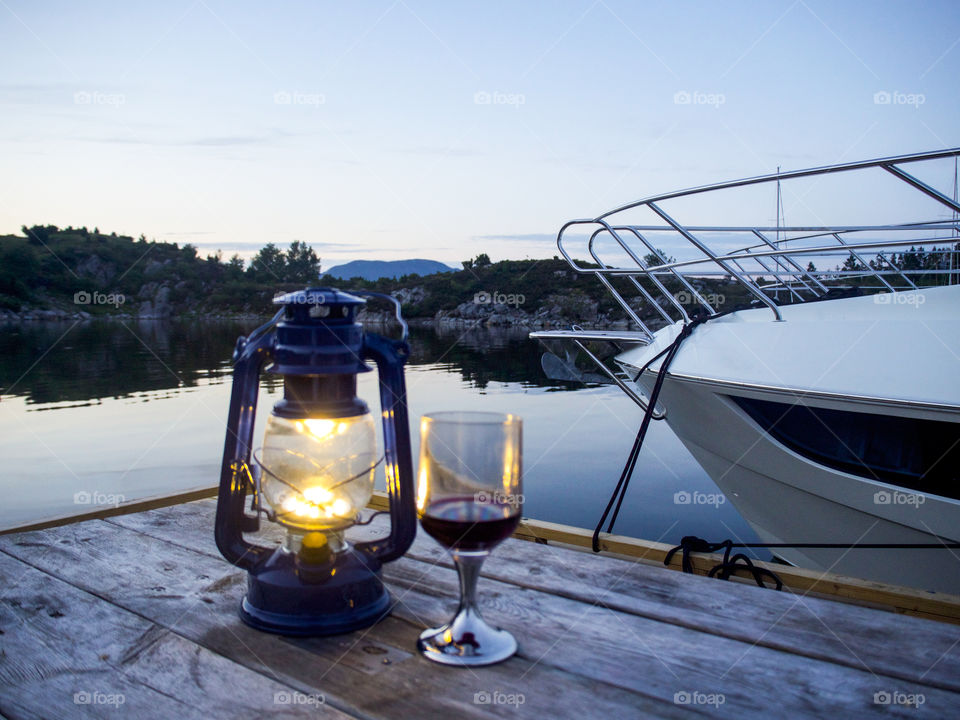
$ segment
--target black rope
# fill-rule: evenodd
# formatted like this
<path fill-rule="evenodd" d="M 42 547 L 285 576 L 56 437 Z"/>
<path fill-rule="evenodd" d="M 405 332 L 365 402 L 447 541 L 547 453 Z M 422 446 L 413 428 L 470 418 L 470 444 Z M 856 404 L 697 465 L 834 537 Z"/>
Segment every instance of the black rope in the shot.
<path fill-rule="evenodd" d="M 615 504 L 615 508 L 606 532 L 611 533 L 617 518 L 652 418 L 667 371 L 682 343 L 692 332 L 695 327 L 704 322 L 706 318 L 699 317 L 684 326 L 671 344 L 645 364 L 640 371 L 640 375 L 658 358 L 665 356 L 660 368 L 652 391 L 649 396 L 646 410 L 638 432 L 619 480 L 595 529 L 592 540 L 592 548 L 594 552 L 600 552 L 599 535 L 603 525 Z"/>
<path fill-rule="evenodd" d="M 745 570 L 751 573 L 758 586 L 767 588 L 763 578 L 768 578 L 774 581 L 777 591 L 781 590 L 783 586 L 781 579 L 773 572 L 765 568 L 755 566 L 749 557 L 742 553 L 738 553 L 731 558 L 730 553 L 735 545 L 729 539 L 719 543 L 711 543 L 701 538 L 694 536 L 686 536 L 681 539 L 681 544 L 671 549 L 667 554 L 664 560 L 664 564 L 669 566 L 670 562 L 677 551 L 682 550 L 681 566 L 684 573 L 693 574 L 693 568 L 690 556 L 690 552 L 699 552 L 712 553 L 722 548 L 724 552 L 723 560 L 709 571 L 708 576 L 726 580 L 738 570 Z"/>
<path fill-rule="evenodd" d="M 691 552 L 712 553 L 724 548 L 724 556 L 721 562 L 710 569 L 707 576 L 727 580 L 738 570 L 744 570 L 751 573 L 758 586 L 766 588 L 763 578 L 768 578 L 774 581 L 779 592 L 783 586 L 782 580 L 771 570 L 755 566 L 749 557 L 742 553 L 738 553 L 731 558 L 730 554 L 733 548 L 792 548 L 849 549 L 960 549 L 960 543 L 954 542 L 924 543 L 735 543 L 728 539 L 718 543 L 712 543 L 696 536 L 684 536 L 678 546 L 672 548 L 666 555 L 663 562 L 668 567 L 677 551 L 682 551 L 681 568 L 684 573 L 693 574 L 693 567 L 690 557 Z"/>

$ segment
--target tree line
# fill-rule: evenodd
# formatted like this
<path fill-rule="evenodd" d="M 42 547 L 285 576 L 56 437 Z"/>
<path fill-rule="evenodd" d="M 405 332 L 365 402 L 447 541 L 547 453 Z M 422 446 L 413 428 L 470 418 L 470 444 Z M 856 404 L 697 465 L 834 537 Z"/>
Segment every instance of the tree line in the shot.
<path fill-rule="evenodd" d="M 143 234 L 137 239 L 115 233 L 104 234 L 98 229 L 36 225 L 22 227 L 22 235 L 0 236 L 0 309 L 18 310 L 24 306 L 46 307 L 72 303 L 74 294 L 81 292 L 117 292 L 131 298 L 143 297 L 143 289 L 168 285 L 172 303 L 184 306 L 191 304 L 239 310 L 278 289 L 317 283 L 321 270 L 321 259 L 307 243 L 295 239 L 285 250 L 270 242 L 259 250 L 247 264 L 237 253 L 225 261 L 220 251 L 201 258 L 195 245 L 150 241 Z M 84 308 L 96 313 L 101 308 Z"/>

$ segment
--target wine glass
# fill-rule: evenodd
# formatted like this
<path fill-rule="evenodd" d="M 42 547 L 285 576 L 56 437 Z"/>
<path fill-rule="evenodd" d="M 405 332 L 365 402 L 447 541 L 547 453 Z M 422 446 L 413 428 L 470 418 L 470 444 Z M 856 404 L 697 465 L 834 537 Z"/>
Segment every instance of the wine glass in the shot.
<path fill-rule="evenodd" d="M 496 663 L 511 657 L 517 650 L 516 641 L 509 632 L 490 626 L 481 616 L 476 599 L 476 586 L 482 564 L 492 549 L 513 533 L 520 519 L 522 504 L 521 481 L 522 421 L 517 415 L 482 412 L 439 412 L 422 416 L 417 500 L 418 512 L 423 529 L 450 552 L 458 571 L 460 584 L 460 603 L 454 618 L 443 626 L 425 630 L 419 637 L 418 648 L 425 657 L 436 662 L 456 666 L 475 666 Z"/>

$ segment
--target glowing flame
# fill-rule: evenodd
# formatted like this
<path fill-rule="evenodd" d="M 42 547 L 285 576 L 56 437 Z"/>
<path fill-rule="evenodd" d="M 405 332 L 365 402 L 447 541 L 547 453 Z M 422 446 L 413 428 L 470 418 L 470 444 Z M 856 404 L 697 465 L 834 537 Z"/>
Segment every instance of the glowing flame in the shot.
<path fill-rule="evenodd" d="M 345 424 L 335 422 L 334 420 L 309 418 L 301 421 L 297 421 L 295 425 L 298 432 L 307 432 L 317 439 L 325 439 L 338 430 L 337 426 Z M 343 432 L 346 428 L 342 428 L 339 432 Z"/>
<path fill-rule="evenodd" d="M 292 495 L 287 497 L 282 503 L 282 508 L 284 512 L 303 518 L 314 519 L 338 517 L 346 518 L 352 515 L 353 508 L 350 502 L 343 498 L 335 498 L 333 493 L 326 488 L 315 486 L 303 489 L 302 498 Z"/>
<path fill-rule="evenodd" d="M 309 502 L 318 505 L 322 505 L 330 502 L 333 498 L 332 492 L 324 487 L 307 487 L 302 493 L 304 498 Z"/>

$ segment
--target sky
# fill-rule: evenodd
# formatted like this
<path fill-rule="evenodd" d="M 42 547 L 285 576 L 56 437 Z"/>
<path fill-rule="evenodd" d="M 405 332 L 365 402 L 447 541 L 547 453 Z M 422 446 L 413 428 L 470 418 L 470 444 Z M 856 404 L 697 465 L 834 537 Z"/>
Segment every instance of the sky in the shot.
<path fill-rule="evenodd" d="M 0 0 L 0 234 L 18 232 L 22 225 L 49 224 L 95 228 L 249 256 L 265 243 L 309 242 L 327 267 L 354 259 L 428 258 L 454 264 L 485 251 L 493 259 L 554 256 L 556 232 L 567 219 L 590 216 L 656 192 L 770 172 L 960 145 L 960 2 L 616 2 L 612 0 L 537 2 L 235 2 L 204 0 L 153 2 L 60 2 Z"/>

